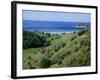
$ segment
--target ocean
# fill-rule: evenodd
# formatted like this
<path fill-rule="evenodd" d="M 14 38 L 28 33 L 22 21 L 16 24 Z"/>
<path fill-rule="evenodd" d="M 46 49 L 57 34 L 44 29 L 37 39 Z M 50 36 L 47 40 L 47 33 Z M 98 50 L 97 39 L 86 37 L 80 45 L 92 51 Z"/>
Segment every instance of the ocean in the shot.
<path fill-rule="evenodd" d="M 46 32 L 50 33 L 55 32 L 73 32 L 81 30 L 82 29 L 75 27 L 77 26 L 81 23 L 79 22 L 64 22 L 60 21 L 62 22 L 52 21 L 33 21 L 27 20 L 23 20 L 23 29 L 26 31 L 35 32 L 33 31 Z M 91 26 L 89 22 L 81 22 L 84 23 L 85 26 L 90 27 Z"/>

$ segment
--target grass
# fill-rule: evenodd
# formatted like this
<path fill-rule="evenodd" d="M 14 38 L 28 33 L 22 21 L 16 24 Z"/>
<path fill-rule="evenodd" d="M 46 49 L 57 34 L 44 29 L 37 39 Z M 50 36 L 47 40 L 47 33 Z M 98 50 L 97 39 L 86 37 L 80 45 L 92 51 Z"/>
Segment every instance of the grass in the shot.
<path fill-rule="evenodd" d="M 24 49 L 23 52 L 23 69 L 28 69 L 45 68 L 52 68 L 69 67 L 75 67 L 86 66 L 90 66 L 91 64 L 91 60 L 90 55 L 91 57 L 90 50 L 91 52 L 90 47 L 91 45 L 90 40 L 91 42 L 90 37 L 90 30 L 88 29 L 89 30 L 85 30 L 78 32 L 77 32 L 66 34 L 51 35 L 51 36 L 46 39 L 49 41 L 50 41 L 50 45 L 44 47 L 32 48 Z"/>

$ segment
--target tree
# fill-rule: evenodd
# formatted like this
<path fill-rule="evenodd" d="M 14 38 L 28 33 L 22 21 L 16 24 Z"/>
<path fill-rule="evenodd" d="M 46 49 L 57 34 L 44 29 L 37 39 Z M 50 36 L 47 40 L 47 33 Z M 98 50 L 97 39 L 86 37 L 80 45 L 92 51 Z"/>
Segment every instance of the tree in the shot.
<path fill-rule="evenodd" d="M 47 41 L 45 36 L 40 36 L 42 35 L 35 33 L 37 32 L 32 32 L 24 31 L 23 34 L 23 47 L 24 49 L 28 48 L 32 48 L 37 47 L 45 46 L 49 45 L 49 42 Z"/>

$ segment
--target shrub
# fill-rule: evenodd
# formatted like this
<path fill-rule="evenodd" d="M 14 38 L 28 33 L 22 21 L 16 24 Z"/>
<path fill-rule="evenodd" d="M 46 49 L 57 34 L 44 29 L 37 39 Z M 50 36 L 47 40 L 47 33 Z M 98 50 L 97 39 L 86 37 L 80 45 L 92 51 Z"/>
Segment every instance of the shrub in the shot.
<path fill-rule="evenodd" d="M 30 56 L 27 58 L 30 60 L 33 58 Z"/>
<path fill-rule="evenodd" d="M 82 30 L 77 33 L 78 35 L 79 36 L 80 36 L 86 32 L 85 30 Z"/>
<path fill-rule="evenodd" d="M 42 58 L 38 60 L 37 65 L 38 68 L 48 68 L 50 65 L 50 60 L 46 58 Z"/>
<path fill-rule="evenodd" d="M 52 65 L 58 63 L 56 64 L 61 64 L 61 60 L 57 55 L 53 55 L 50 59 Z"/>
<path fill-rule="evenodd" d="M 62 63 L 63 66 L 70 67 L 72 66 L 73 60 L 74 59 L 73 56 L 68 56 L 70 57 L 65 57 Z"/>
<path fill-rule="evenodd" d="M 70 37 L 70 41 L 72 41 L 78 36 L 75 35 Z"/>
<path fill-rule="evenodd" d="M 79 49 L 80 48 L 76 45 L 74 45 L 73 48 L 73 52 L 77 52 Z"/>

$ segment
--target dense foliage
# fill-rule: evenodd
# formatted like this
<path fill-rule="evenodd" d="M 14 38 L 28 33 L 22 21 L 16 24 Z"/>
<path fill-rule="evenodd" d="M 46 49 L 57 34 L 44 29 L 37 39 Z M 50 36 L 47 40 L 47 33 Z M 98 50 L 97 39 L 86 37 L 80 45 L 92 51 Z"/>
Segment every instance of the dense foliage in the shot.
<path fill-rule="evenodd" d="M 50 43 L 45 39 L 47 38 L 43 35 L 42 35 L 41 36 L 39 32 L 32 32 L 24 31 L 23 34 L 23 47 L 24 49 L 29 48 L 34 48 L 48 45 Z M 40 33 L 42 34 L 44 33 Z M 48 37 L 48 34 L 47 35 Z"/>
<path fill-rule="evenodd" d="M 24 48 L 23 55 L 23 69 L 27 69 L 44 68 L 51 68 L 68 67 L 74 67 L 85 66 L 89 66 L 91 65 L 90 61 L 91 63 L 90 44 L 91 46 L 90 40 L 91 42 L 90 37 L 90 30 L 88 29 L 86 30 L 82 30 L 78 32 L 69 33 L 55 34 L 43 33 L 37 32 L 39 33 L 35 32 L 24 32 L 23 42 L 24 44 L 23 43 Z"/>

